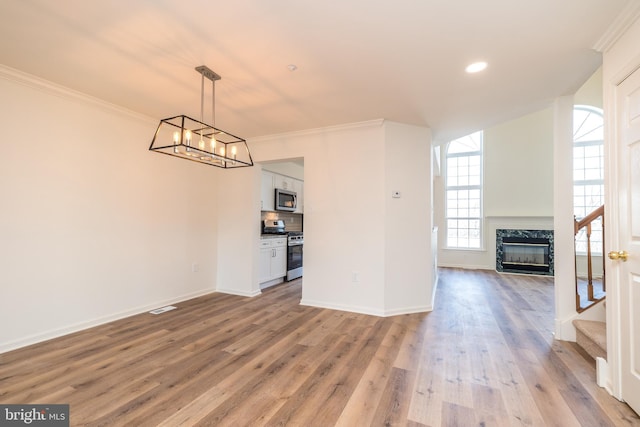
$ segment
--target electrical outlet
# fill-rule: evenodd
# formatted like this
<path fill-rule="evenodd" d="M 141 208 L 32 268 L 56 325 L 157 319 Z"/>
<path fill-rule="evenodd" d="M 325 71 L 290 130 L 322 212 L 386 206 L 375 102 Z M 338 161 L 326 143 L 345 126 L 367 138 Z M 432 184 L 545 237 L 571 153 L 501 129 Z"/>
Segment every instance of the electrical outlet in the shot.
<path fill-rule="evenodd" d="M 199 272 L 199 264 L 194 262 L 193 264 L 192 262 L 192 272 L 194 273 Z"/>

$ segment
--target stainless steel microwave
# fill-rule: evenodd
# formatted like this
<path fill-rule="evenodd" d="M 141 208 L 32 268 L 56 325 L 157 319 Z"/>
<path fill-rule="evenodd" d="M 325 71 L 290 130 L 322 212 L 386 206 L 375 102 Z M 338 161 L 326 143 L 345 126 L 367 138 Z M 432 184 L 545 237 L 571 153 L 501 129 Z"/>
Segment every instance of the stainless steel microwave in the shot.
<path fill-rule="evenodd" d="M 297 193 L 292 191 L 276 188 L 275 191 L 275 210 L 292 212 L 296 210 L 297 206 Z"/>

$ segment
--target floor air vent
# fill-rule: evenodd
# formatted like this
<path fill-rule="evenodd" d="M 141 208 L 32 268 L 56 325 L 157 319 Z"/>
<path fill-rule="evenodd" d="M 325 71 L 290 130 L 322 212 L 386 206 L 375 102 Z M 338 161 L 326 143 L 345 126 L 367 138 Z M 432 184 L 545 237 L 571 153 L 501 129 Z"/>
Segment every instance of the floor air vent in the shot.
<path fill-rule="evenodd" d="M 172 306 L 167 306 L 156 309 L 155 309 L 149 312 L 151 314 L 159 314 L 176 309 L 178 307 Z"/>

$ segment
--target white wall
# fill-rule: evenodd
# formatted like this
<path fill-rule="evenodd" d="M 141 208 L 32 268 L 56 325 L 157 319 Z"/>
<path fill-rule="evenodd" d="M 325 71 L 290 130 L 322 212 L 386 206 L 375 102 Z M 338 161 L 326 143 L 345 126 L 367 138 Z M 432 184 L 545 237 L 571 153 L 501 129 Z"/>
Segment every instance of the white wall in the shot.
<path fill-rule="evenodd" d="M 216 291 L 246 296 L 255 296 L 260 294 L 258 274 L 259 268 L 258 251 L 258 242 L 255 237 L 260 235 L 260 185 L 261 171 L 260 167 L 250 167 L 225 171 L 224 179 L 218 181 L 217 201 L 218 211 L 218 232 L 215 237 L 218 249 Z M 254 159 L 253 151 L 250 146 Z"/>
<path fill-rule="evenodd" d="M 439 236 L 439 265 L 484 269 L 495 269 L 495 229 L 503 228 L 553 229 L 553 110 L 548 108 L 485 130 L 483 142 L 484 154 L 484 247 L 480 250 L 451 250 L 446 248 L 446 231 L 444 215 L 444 173 L 435 179 L 435 220 L 440 230 Z M 442 166 L 446 162 L 443 145 Z"/>
<path fill-rule="evenodd" d="M 586 255 L 576 255 L 576 270 L 578 277 L 587 279 L 588 275 L 588 259 Z M 597 279 L 602 278 L 603 272 L 603 257 L 600 255 L 592 255 L 592 277 Z"/>
<path fill-rule="evenodd" d="M 298 162 L 290 161 L 281 161 L 283 162 L 267 163 L 262 164 L 263 169 L 283 175 L 291 177 L 302 180 L 304 179 L 304 166 Z"/>
<path fill-rule="evenodd" d="M 549 217 L 553 215 L 553 110 L 548 108 L 488 129 L 484 133 L 484 154 L 485 158 L 484 185 L 484 212 L 487 217 Z"/>
<path fill-rule="evenodd" d="M 603 69 L 601 66 L 584 84 L 576 93 L 574 96 L 574 105 L 584 105 L 595 106 L 603 109 Z"/>
<path fill-rule="evenodd" d="M 384 197 L 386 202 L 385 241 L 385 312 L 390 313 L 405 313 L 411 311 L 424 311 L 426 307 L 432 309 L 433 272 L 431 238 L 432 221 L 431 214 L 431 157 L 432 151 L 430 133 L 427 129 L 402 125 L 386 121 L 385 130 L 385 172 L 386 180 Z M 400 192 L 400 198 L 391 197 L 396 190 Z"/>
<path fill-rule="evenodd" d="M 216 273 L 217 169 L 150 152 L 148 148 L 157 122 L 39 80 L 2 66 L 0 73 L 0 124 L 2 128 L 0 166 L 0 293 L 0 352 L 186 298 L 213 291 Z M 192 263 L 198 264 L 199 272 L 192 273 Z"/>
<path fill-rule="evenodd" d="M 430 243 L 430 221 L 428 208 L 430 196 L 428 180 L 419 188 L 431 169 L 429 130 L 377 120 L 369 122 L 253 139 L 249 141 L 254 161 L 261 162 L 304 157 L 305 205 L 304 227 L 305 231 L 303 294 L 303 304 L 381 315 L 429 309 L 431 299 L 430 268 L 421 266 L 405 272 L 406 258 L 427 256 Z M 257 216 L 252 242 L 243 240 L 244 252 L 254 251 L 254 261 L 258 256 L 259 226 L 259 195 L 255 194 L 255 200 L 242 199 L 221 208 L 220 222 L 232 219 L 237 212 L 253 210 Z M 399 199 L 399 205 L 389 209 L 389 188 L 397 185 L 406 190 L 406 198 Z M 257 278 L 246 275 L 243 283 L 236 282 L 236 286 L 244 292 L 248 289 L 258 290 Z M 387 156 L 394 148 L 410 150 L 411 160 L 399 162 L 395 156 Z M 245 180 L 259 188 L 259 169 Z M 227 265 L 220 263 L 219 270 L 243 268 L 237 260 Z M 388 227 L 396 227 L 400 234 L 388 240 Z M 410 229 L 415 231 L 405 245 L 401 244 Z M 396 286 L 387 287 L 389 270 Z M 407 294 L 396 298 L 402 291 Z"/>
<path fill-rule="evenodd" d="M 555 179 L 554 200 L 555 278 L 555 302 L 556 310 L 555 327 L 556 339 L 575 341 L 575 330 L 571 322 L 576 315 L 575 302 L 575 269 L 573 199 L 571 196 L 573 192 L 573 170 L 572 166 L 573 148 L 573 96 L 567 96 L 556 99 L 554 106 L 554 169 Z"/>

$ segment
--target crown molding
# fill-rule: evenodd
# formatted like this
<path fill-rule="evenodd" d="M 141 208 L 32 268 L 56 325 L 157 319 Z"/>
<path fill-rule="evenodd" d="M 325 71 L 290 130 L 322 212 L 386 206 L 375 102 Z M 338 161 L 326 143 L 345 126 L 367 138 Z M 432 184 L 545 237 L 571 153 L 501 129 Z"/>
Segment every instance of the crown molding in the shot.
<path fill-rule="evenodd" d="M 247 142 L 258 142 L 262 141 L 286 138 L 305 136 L 321 134 L 329 132 L 333 132 L 352 129 L 372 127 L 379 127 L 383 125 L 386 120 L 384 119 L 375 119 L 372 120 L 350 123 L 343 124 L 311 129 L 261 136 L 251 138 L 247 138 Z"/>
<path fill-rule="evenodd" d="M 609 50 L 618 40 L 632 25 L 640 16 L 640 2 L 636 0 L 630 0 L 627 4 L 597 42 L 594 44 L 593 49 L 599 52 L 603 53 Z"/>
<path fill-rule="evenodd" d="M 89 95 L 52 82 L 25 72 L 0 64 L 0 78 L 18 84 L 42 91 L 48 94 L 93 105 L 110 111 L 119 113 L 143 121 L 157 124 L 158 120 L 145 115 Z"/>

